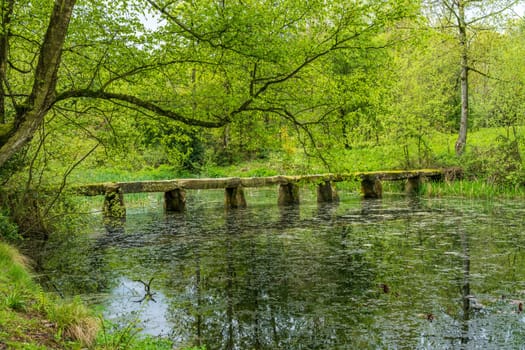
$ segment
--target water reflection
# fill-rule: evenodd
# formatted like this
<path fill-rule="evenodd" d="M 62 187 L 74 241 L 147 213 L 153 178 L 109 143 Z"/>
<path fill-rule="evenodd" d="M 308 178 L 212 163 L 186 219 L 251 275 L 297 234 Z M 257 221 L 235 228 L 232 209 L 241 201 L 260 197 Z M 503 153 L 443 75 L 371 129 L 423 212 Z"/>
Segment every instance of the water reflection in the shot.
<path fill-rule="evenodd" d="M 463 278 L 461 288 L 461 295 L 463 303 L 463 317 L 461 337 L 461 343 L 464 348 L 468 343 L 470 334 L 469 330 L 470 312 L 472 308 L 477 309 L 475 302 L 475 297 L 471 295 L 470 281 L 471 277 L 469 243 L 468 235 L 461 225 L 461 222 L 458 222 L 458 233 L 460 237 L 463 263 Z"/>
<path fill-rule="evenodd" d="M 119 277 L 116 282 L 116 285 L 106 297 L 108 301 L 105 305 L 105 313 L 108 320 L 118 324 L 128 325 L 132 316 L 138 319 L 137 326 L 141 328 L 143 333 L 152 335 L 167 336 L 171 333 L 173 326 L 167 317 L 169 302 L 161 291 L 156 290 L 152 296 L 154 298 L 146 298 L 144 284 L 138 281 L 132 281 L 124 277 Z"/>
<path fill-rule="evenodd" d="M 170 337 L 178 346 L 206 345 L 207 349 L 325 349 L 396 348 L 519 348 L 525 339 L 524 316 L 517 312 L 517 301 L 525 297 L 525 259 L 521 251 L 524 246 L 522 208 L 512 203 L 467 203 L 402 197 L 370 201 L 342 201 L 338 204 L 304 203 L 300 206 L 261 205 L 234 211 L 204 205 L 184 213 L 164 215 L 163 210 L 129 214 L 124 229 L 106 232 L 103 228 L 91 237 L 79 237 L 47 243 L 49 247 L 41 258 L 43 269 L 52 283 L 67 293 L 81 293 L 86 280 L 98 281 L 85 290 L 84 296 L 104 305 L 106 316 L 118 320 L 140 318 L 148 333 Z M 144 293 L 143 282 L 151 279 L 155 302 L 136 303 Z M 78 259 L 79 250 L 90 253 Z"/>

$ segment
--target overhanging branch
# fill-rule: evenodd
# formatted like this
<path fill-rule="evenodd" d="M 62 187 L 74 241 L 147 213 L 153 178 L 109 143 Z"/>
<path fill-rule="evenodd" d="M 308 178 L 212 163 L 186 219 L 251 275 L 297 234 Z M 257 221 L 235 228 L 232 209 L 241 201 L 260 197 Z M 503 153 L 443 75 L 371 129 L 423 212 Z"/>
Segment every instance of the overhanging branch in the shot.
<path fill-rule="evenodd" d="M 82 90 L 73 90 L 58 94 L 54 103 L 73 98 L 90 98 L 108 100 L 115 100 L 123 102 L 142 109 L 147 110 L 156 114 L 162 116 L 181 122 L 188 125 L 197 126 L 208 128 L 216 128 L 221 127 L 230 122 L 228 115 L 217 121 L 208 121 L 186 117 L 180 114 L 157 105 L 151 102 L 143 100 L 135 96 L 102 91 Z"/>

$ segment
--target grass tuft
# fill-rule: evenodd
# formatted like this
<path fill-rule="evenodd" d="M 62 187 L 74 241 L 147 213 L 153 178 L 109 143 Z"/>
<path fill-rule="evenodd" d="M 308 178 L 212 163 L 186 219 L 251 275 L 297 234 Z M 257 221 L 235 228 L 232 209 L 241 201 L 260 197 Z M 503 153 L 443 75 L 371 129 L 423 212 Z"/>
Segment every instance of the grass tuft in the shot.
<path fill-rule="evenodd" d="M 56 323 L 59 333 L 68 339 L 78 341 L 87 346 L 92 345 L 99 329 L 99 322 L 91 313 L 91 311 L 84 306 L 79 298 L 75 298 L 73 301 L 65 303 L 49 303 L 46 308 L 47 314 L 50 320 Z"/>
<path fill-rule="evenodd" d="M 9 308 L 15 311 L 24 311 L 26 310 L 27 302 L 26 303 L 27 297 L 24 292 L 19 289 L 20 288 L 13 287 L 8 293 L 6 296 L 4 300 L 4 304 Z"/>

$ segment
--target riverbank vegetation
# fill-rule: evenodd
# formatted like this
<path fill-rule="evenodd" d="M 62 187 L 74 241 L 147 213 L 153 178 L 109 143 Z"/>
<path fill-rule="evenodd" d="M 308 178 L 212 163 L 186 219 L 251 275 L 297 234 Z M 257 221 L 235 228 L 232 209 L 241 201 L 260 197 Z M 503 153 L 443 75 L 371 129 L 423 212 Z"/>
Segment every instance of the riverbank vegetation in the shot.
<path fill-rule="evenodd" d="M 58 298 L 54 293 L 47 293 L 36 283 L 34 278 L 31 274 L 31 261 L 22 255 L 14 248 L 0 241 L 0 349 L 21 349 L 25 350 L 52 349 L 83 349 L 87 348 L 105 350 L 127 349 L 131 350 L 162 349 L 173 349 L 170 340 L 151 337 L 138 336 L 140 328 L 133 323 L 125 325 L 113 325 L 103 319 L 92 310 L 90 310 L 77 298 L 67 300 Z M 190 348 L 196 350 L 200 348 Z"/>
<path fill-rule="evenodd" d="M 422 195 L 484 197 L 523 196 L 525 185 L 523 150 L 525 117 L 525 23 L 519 1 L 369 1 L 362 3 L 343 1 L 248 1 L 238 2 L 138 0 L 76 4 L 74 0 L 23 2 L 6 0 L 1 9 L 0 34 L 0 240 L 10 242 L 46 238 L 54 232 L 67 231 L 89 219 L 86 208 L 68 192 L 69 185 L 80 183 L 190 177 L 258 176 L 445 167 L 462 167 L 464 180 L 440 184 L 427 183 L 421 190 Z M 10 261 L 0 277 L 1 318 L 0 335 L 6 339 L 0 347 L 28 343 L 28 348 L 63 346 L 73 339 L 77 345 L 94 343 L 94 319 L 75 302 L 61 308 L 76 320 L 60 320 L 59 304 L 50 301 L 25 271 L 21 257 L 2 244 L 6 261 Z M 71 330 L 76 321 L 85 322 L 86 340 Z M 55 334 L 39 343 L 39 333 Z M 20 329 L 33 329 L 24 335 Z"/>
<path fill-rule="evenodd" d="M 41 287 L 37 284 L 29 273 L 29 261 L 8 245 L 0 242 L 0 264 L 1 268 L 0 281 L 0 348 L 13 349 L 43 349 L 80 348 L 84 346 L 91 346 L 94 342 L 99 326 L 99 322 L 81 302 L 77 300 L 66 303 L 55 300 L 48 294 L 44 293 Z"/>

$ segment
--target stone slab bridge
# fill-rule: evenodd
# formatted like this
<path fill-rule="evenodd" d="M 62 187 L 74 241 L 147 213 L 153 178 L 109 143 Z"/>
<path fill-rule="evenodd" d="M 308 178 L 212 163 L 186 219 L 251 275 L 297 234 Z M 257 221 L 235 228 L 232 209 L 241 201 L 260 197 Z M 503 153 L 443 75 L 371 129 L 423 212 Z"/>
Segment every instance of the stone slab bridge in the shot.
<path fill-rule="evenodd" d="M 123 195 L 127 193 L 156 192 L 163 192 L 165 201 L 164 206 L 166 211 L 180 212 L 185 210 L 186 202 L 186 190 L 225 189 L 225 207 L 229 209 L 242 208 L 247 206 L 244 194 L 244 188 L 256 187 L 279 186 L 278 199 L 278 205 L 290 205 L 299 204 L 299 189 L 301 185 L 310 184 L 317 184 L 317 202 L 333 202 L 338 201 L 338 195 L 334 186 L 336 182 L 360 181 L 362 197 L 366 199 L 382 198 L 382 186 L 381 181 L 404 181 L 406 193 L 417 194 L 422 181 L 429 180 L 438 181 L 446 179 L 454 179 L 461 176 L 461 170 L 456 168 L 449 168 L 445 169 L 425 169 L 405 171 L 394 171 L 360 172 L 344 174 L 321 174 L 311 175 L 256 177 L 202 178 L 104 183 L 80 185 L 71 188 L 77 195 L 92 196 L 102 195 L 105 197 L 103 212 L 105 217 L 124 218 L 126 213 Z"/>

